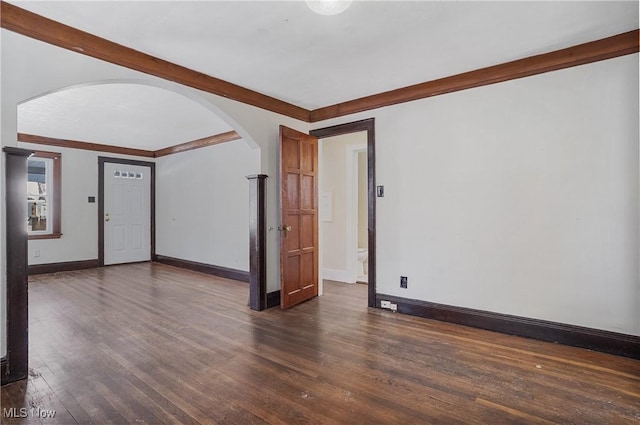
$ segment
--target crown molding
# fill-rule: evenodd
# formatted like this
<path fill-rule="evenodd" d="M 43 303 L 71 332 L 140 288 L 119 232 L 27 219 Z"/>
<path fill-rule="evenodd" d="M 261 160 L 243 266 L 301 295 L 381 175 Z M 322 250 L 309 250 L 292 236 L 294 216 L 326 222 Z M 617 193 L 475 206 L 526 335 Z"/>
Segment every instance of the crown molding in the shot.
<path fill-rule="evenodd" d="M 320 108 L 311 111 L 275 98 L 149 55 L 44 17 L 2 1 L 0 12 L 0 26 L 10 31 L 79 53 L 171 81 L 306 122 L 317 122 L 365 111 L 482 86 L 503 82 L 622 56 L 639 52 L 639 29 L 613 36 L 554 51 L 426 82 L 368 96 Z"/>
<path fill-rule="evenodd" d="M 17 140 L 21 142 L 60 147 L 85 150 L 111 153 L 153 158 L 154 156 L 154 151 L 116 146 L 103 144 L 80 141 L 54 138 L 32 134 L 18 133 Z"/>
<path fill-rule="evenodd" d="M 82 141 L 62 139 L 30 134 L 18 133 L 18 141 L 20 142 L 52 146 L 93 151 L 136 156 L 140 157 L 155 158 L 187 151 L 241 139 L 241 135 L 234 131 L 227 132 L 195 140 L 153 151 L 149 150 L 137 149 Z"/>
<path fill-rule="evenodd" d="M 131 69 L 178 83 L 277 113 L 308 122 L 310 111 L 283 101 L 240 86 L 161 59 L 77 29 L 2 1 L 0 5 L 0 26 L 10 31 L 82 54 Z"/>
<path fill-rule="evenodd" d="M 338 117 L 420 99 L 535 75 L 635 53 L 639 52 L 639 30 L 629 32 L 555 51 L 451 76 L 377 94 L 317 109 L 311 112 L 311 123 Z"/>
<path fill-rule="evenodd" d="M 162 149 L 154 151 L 154 156 L 159 157 L 205 147 L 241 139 L 241 137 L 235 130 L 199 139 L 176 145 Z"/>

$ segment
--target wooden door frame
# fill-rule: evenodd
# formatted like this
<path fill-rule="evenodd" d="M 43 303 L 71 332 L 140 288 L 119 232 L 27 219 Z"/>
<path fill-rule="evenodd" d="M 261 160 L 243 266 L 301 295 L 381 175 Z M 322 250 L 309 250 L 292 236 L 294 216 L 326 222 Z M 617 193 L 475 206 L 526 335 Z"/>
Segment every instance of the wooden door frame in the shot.
<path fill-rule="evenodd" d="M 367 156 L 368 216 L 368 307 L 376 307 L 376 203 L 375 158 L 375 117 L 358 121 L 314 130 L 310 131 L 310 134 L 321 139 L 357 132 L 366 131 L 367 135 Z"/>
<path fill-rule="evenodd" d="M 156 235 L 155 210 L 155 163 L 146 161 L 134 160 L 99 156 L 98 159 L 98 265 L 103 268 L 104 264 L 104 185 L 105 180 L 104 169 L 105 163 L 112 163 L 150 167 L 150 223 L 151 227 L 150 236 L 150 261 L 156 261 L 156 255 L 155 243 Z"/>

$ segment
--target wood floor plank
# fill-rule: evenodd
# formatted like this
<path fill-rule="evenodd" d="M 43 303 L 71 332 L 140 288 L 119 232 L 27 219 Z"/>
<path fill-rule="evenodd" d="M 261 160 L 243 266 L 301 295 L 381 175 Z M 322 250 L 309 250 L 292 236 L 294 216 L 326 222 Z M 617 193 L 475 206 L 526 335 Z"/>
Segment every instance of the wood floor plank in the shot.
<path fill-rule="evenodd" d="M 30 277 L 30 364 L 32 372 L 28 380 L 1 388 L 2 409 L 33 407 L 57 410 L 54 422 L 35 417 L 13 418 L 3 414 L 2 424 L 283 424 L 570 424 L 637 424 L 640 420 L 640 364 L 637 360 L 367 308 L 367 286 L 325 282 L 325 295 L 285 311 L 276 308 L 257 313 L 247 308 L 248 290 L 247 284 L 159 264 L 143 263 Z"/>

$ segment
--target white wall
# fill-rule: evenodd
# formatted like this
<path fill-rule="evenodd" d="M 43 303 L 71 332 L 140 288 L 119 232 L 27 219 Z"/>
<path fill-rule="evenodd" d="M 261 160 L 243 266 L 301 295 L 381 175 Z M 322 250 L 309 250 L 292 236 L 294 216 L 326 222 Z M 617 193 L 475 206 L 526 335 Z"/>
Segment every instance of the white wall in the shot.
<path fill-rule="evenodd" d="M 544 319 L 640 335 L 639 235 L 638 54 L 517 80 L 375 110 L 310 125 L 306 123 L 135 72 L 54 47 L 2 30 L 1 145 L 16 146 L 16 104 L 33 96 L 75 84 L 107 79 L 133 79 L 193 96 L 228 121 L 249 144 L 260 149 L 260 172 L 270 176 L 267 182 L 267 226 L 279 225 L 277 125 L 284 124 L 303 131 L 375 116 L 377 184 L 385 184 L 385 196 L 377 202 L 377 286 L 381 293 Z M 267 239 L 268 291 L 279 288 L 278 232 L 269 232 Z M 409 276 L 409 288 L 400 291 L 399 275 Z M 3 272 L 2 293 L 7 288 Z"/>
<path fill-rule="evenodd" d="M 146 84 L 174 91 L 197 101 L 230 124 L 248 144 L 259 151 L 260 161 L 260 173 L 267 174 L 267 225 L 275 227 L 279 224 L 278 157 L 278 125 L 283 124 L 304 132 L 309 130 L 310 124 L 287 117 L 147 75 L 43 43 L 2 29 L 1 34 L 1 119 L 0 146 L 17 146 L 17 105 L 21 102 L 46 93 L 75 85 L 109 81 Z M 267 236 L 267 290 L 272 291 L 279 289 L 279 232 L 270 232 Z M 0 293 L 3 298 L 6 293 L 6 273 L 2 273 Z M 6 335 L 3 334 L 0 344 L 0 353 L 6 354 Z M 4 246 L 7 242 L 2 232 L 0 243 Z M 4 331 L 6 323 L 3 319 L 0 328 Z M 0 213 L 4 217 L 4 201 Z"/>
<path fill-rule="evenodd" d="M 163 255 L 248 271 L 248 181 L 244 176 L 257 173 L 259 168 L 259 151 L 251 148 L 242 140 L 154 159 L 32 144 L 18 142 L 18 148 L 58 152 L 62 153 L 62 237 L 58 239 L 38 240 L 29 241 L 29 265 L 97 259 L 98 254 L 97 217 L 98 193 L 98 156 L 134 159 L 156 162 L 156 205 L 157 209 L 156 226 L 156 253 Z M 198 211 L 209 211 L 208 217 L 202 217 L 204 227 L 193 227 Z M 96 203 L 88 203 L 88 196 L 96 196 Z M 35 258 L 36 250 L 41 254 Z"/>
<path fill-rule="evenodd" d="M 322 192 L 332 192 L 332 221 L 320 221 L 318 230 L 322 232 L 322 267 L 324 271 L 324 278 L 337 281 L 352 282 L 355 276 L 350 276 L 347 257 L 348 236 L 347 225 L 347 160 L 352 162 L 352 158 L 347 158 L 347 146 L 362 145 L 366 146 L 367 140 L 366 132 L 360 132 L 325 138 L 320 141 L 322 145 L 322 157 L 320 174 Z"/>
<path fill-rule="evenodd" d="M 63 148 L 18 142 L 18 147 L 26 149 L 49 151 L 61 153 L 62 161 L 62 182 L 61 225 L 62 237 L 58 239 L 30 240 L 28 245 L 29 249 L 28 260 L 30 265 L 98 259 L 98 156 L 142 160 L 154 163 L 153 158 L 144 158 L 100 152 Z M 93 196 L 97 199 L 95 203 L 88 203 L 88 196 Z M 35 256 L 37 250 L 40 254 L 39 258 Z"/>
<path fill-rule="evenodd" d="M 279 126 L 284 125 L 305 133 L 309 132 L 310 124 L 227 99 L 206 93 L 198 92 L 206 99 L 218 107 L 234 123 L 233 127 L 243 138 L 251 144 L 250 140 L 259 146 L 260 154 L 260 173 L 267 175 L 266 184 L 266 226 L 271 229 L 266 234 L 267 291 L 272 292 L 280 289 L 280 232 L 274 229 L 281 225 L 279 175 Z"/>
<path fill-rule="evenodd" d="M 157 162 L 156 223 L 156 254 L 246 271 L 249 271 L 249 182 L 245 176 L 258 173 L 259 167 L 259 152 L 249 147 L 245 141 L 239 140 L 158 158 Z"/>
<path fill-rule="evenodd" d="M 377 184 L 385 184 L 385 197 L 377 199 L 377 289 L 380 293 L 640 335 L 639 231 L 638 58 L 636 54 L 587 65 L 389 107 L 317 124 L 317 128 L 372 116 L 376 118 Z M 408 289 L 399 288 L 399 275 L 409 276 Z"/>

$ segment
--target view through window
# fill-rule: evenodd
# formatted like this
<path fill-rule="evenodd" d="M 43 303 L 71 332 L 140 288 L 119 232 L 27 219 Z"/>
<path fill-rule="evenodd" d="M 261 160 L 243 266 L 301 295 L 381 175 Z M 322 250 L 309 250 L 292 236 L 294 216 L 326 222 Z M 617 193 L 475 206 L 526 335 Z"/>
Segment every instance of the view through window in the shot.
<path fill-rule="evenodd" d="M 60 179 L 61 157 L 60 153 L 36 151 L 28 160 L 27 199 L 27 225 L 30 238 L 39 238 L 60 237 Z"/>
<path fill-rule="evenodd" d="M 36 232 L 51 233 L 51 226 L 46 224 L 49 222 L 49 189 L 51 185 L 51 164 L 52 160 L 47 158 L 30 158 L 28 161 L 28 182 L 27 186 L 28 192 L 28 228 L 30 232 Z"/>

